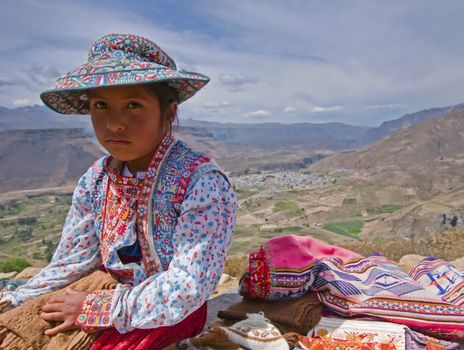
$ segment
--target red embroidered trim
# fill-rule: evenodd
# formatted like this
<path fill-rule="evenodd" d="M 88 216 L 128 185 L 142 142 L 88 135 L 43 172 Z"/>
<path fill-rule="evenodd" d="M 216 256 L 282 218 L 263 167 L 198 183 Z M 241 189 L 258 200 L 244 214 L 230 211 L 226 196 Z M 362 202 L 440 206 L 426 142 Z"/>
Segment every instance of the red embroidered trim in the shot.
<path fill-rule="evenodd" d="M 249 258 L 248 274 L 246 283 L 248 284 L 247 296 L 254 298 L 263 298 L 267 297 L 270 293 L 271 284 L 269 264 L 267 260 L 264 248 L 261 246 L 259 250 L 250 253 Z"/>
<path fill-rule="evenodd" d="M 101 330 L 105 328 L 111 327 L 110 311 L 114 292 L 114 290 L 97 290 L 88 294 L 81 307 L 80 313 L 76 320 L 76 325 L 80 326 L 84 331 L 89 333 Z"/>
<path fill-rule="evenodd" d="M 115 177 L 114 174 L 110 174 L 108 181 L 103 214 L 103 218 L 101 240 L 101 244 L 102 260 L 106 263 L 108 259 L 109 250 L 124 233 L 131 218 L 131 207 L 135 206 L 142 184 L 142 182 L 128 181 L 121 181 L 120 177 Z"/>
<path fill-rule="evenodd" d="M 160 265 L 154 245 L 149 243 L 148 230 L 148 210 L 151 192 L 157 177 L 159 169 L 174 139 L 171 135 L 166 134 L 158 146 L 147 170 L 144 180 L 119 175 L 117 167 L 113 166 L 113 158 L 109 156 L 106 166 L 108 173 L 108 182 L 104 207 L 101 240 L 101 249 L 103 261 L 107 262 L 110 249 L 124 232 L 126 228 L 127 223 L 130 219 L 130 208 L 137 203 L 137 224 L 138 238 L 141 249 L 143 262 L 148 275 L 152 275 L 160 270 Z"/>
<path fill-rule="evenodd" d="M 150 242 L 148 223 L 149 214 L 148 211 L 150 198 L 152 190 L 157 178 L 159 170 L 166 155 L 174 139 L 172 136 L 167 134 L 160 143 L 157 148 L 152 159 L 145 176 L 143 188 L 139 196 L 137 210 L 137 219 L 138 237 L 141 249 L 144 266 L 146 271 L 149 276 L 153 275 L 161 270 L 160 262 L 155 249 L 153 242 Z"/>

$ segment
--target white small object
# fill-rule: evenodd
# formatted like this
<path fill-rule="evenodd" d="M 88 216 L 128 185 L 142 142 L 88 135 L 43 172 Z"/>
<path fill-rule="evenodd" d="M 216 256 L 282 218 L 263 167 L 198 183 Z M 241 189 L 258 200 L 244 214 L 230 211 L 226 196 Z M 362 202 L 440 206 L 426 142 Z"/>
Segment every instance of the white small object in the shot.
<path fill-rule="evenodd" d="M 251 350 L 289 350 L 289 345 L 283 337 L 279 330 L 267 320 L 262 312 L 261 312 L 257 314 L 247 314 L 248 318 L 229 327 L 221 327 L 226 333 L 230 341 L 236 344 Z"/>

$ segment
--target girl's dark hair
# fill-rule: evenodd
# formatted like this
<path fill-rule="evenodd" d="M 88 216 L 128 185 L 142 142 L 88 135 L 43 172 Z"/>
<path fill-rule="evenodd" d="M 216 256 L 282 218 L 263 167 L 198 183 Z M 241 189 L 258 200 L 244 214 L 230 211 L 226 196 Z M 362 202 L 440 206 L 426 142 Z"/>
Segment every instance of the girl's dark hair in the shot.
<path fill-rule="evenodd" d="M 176 91 L 170 86 L 165 82 L 160 82 L 158 83 L 148 84 L 148 86 L 152 92 L 158 97 L 160 106 L 161 114 L 165 116 L 172 102 L 178 102 L 178 95 Z M 177 111 L 176 115 L 172 116 L 172 124 L 170 124 L 171 133 L 172 131 L 172 125 L 176 121 L 178 127 Z"/>

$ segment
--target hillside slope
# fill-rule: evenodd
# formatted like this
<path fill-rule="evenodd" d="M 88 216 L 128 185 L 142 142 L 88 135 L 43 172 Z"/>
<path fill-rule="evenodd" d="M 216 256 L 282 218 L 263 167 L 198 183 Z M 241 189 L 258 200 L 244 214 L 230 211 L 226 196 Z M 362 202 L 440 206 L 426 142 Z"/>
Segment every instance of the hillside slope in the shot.
<path fill-rule="evenodd" d="M 368 182 L 416 188 L 422 198 L 430 198 L 440 193 L 452 190 L 464 183 L 464 109 L 452 112 L 441 118 L 427 121 L 399 131 L 370 146 L 359 151 L 331 156 L 315 164 L 311 169 L 315 171 L 322 171 L 345 170 L 353 173 Z"/>
<path fill-rule="evenodd" d="M 0 162 L 1 166 L 0 187 L 1 192 L 33 189 L 38 188 L 63 186 L 75 183 L 91 164 L 103 154 L 96 144 L 92 141 L 84 131 L 79 129 L 53 129 L 51 130 L 23 130 L 0 132 Z"/>

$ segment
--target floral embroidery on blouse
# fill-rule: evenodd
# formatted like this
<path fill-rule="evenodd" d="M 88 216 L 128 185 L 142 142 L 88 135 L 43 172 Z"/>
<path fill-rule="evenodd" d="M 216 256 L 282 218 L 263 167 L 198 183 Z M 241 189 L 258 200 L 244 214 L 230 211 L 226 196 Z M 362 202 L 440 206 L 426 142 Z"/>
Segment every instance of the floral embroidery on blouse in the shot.
<path fill-rule="evenodd" d="M 235 224 L 236 206 L 236 198 L 230 184 L 221 173 L 214 171 L 202 176 L 198 179 L 185 198 L 183 202 L 173 238 L 174 255 L 167 270 L 151 276 L 137 286 L 133 286 L 126 284 L 118 284 L 114 293 L 111 311 L 112 325 L 122 332 L 127 332 L 137 328 L 153 328 L 172 325 L 178 323 L 202 305 L 214 291 L 222 274 L 227 251 L 230 245 Z"/>

